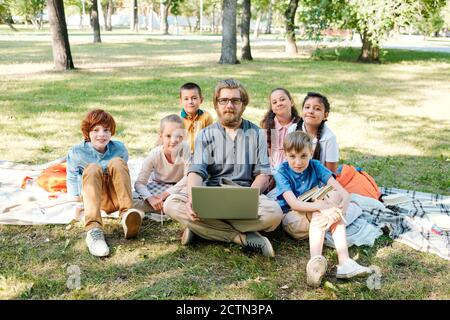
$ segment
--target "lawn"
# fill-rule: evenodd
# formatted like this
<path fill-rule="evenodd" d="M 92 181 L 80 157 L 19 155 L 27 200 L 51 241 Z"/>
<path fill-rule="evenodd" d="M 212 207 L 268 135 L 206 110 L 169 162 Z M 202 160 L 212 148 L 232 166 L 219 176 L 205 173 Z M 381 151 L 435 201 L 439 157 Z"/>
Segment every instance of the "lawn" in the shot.
<path fill-rule="evenodd" d="M 159 119 L 166 114 L 179 112 L 178 89 L 183 82 L 194 81 L 201 85 L 205 98 L 204 107 L 215 115 L 211 102 L 213 89 L 218 80 L 230 77 L 239 79 L 249 91 L 250 103 L 243 116 L 258 123 L 268 107 L 268 93 L 275 87 L 282 86 L 291 91 L 298 106 L 307 91 L 317 91 L 327 95 L 332 103 L 328 124 L 337 135 L 341 153 L 341 162 L 357 165 L 367 170 L 381 186 L 396 187 L 450 195 L 450 54 L 391 50 L 383 51 L 383 65 L 366 65 L 355 63 L 358 52 L 354 49 L 322 50 L 314 54 L 311 48 L 302 46 L 297 57 L 284 55 L 282 46 L 259 42 L 253 46 L 254 61 L 231 66 L 219 65 L 220 41 L 169 39 L 154 35 L 119 32 L 103 36 L 103 44 L 93 45 L 90 32 L 70 31 L 72 53 L 77 71 L 59 73 L 52 71 L 52 54 L 48 32 L 22 31 L 16 35 L 2 26 L 0 35 L 0 159 L 35 164 L 48 162 L 64 155 L 69 147 L 81 140 L 80 120 L 89 109 L 100 107 L 112 113 L 118 122 L 117 138 L 125 142 L 132 157 L 143 157 L 155 145 Z M 112 252 L 110 259 L 97 259 L 90 256 L 85 246 L 83 229 L 78 225 L 67 231 L 66 226 L 0 226 L 0 298 L 7 299 L 332 299 L 450 299 L 450 275 L 448 262 L 434 255 L 417 252 L 382 235 L 373 247 L 352 247 L 349 252 L 363 264 L 380 266 L 383 277 L 381 289 L 369 290 L 364 279 L 349 282 L 335 280 L 336 255 L 333 249 L 324 250 L 330 266 L 325 285 L 316 290 L 306 287 L 305 269 L 308 258 L 308 242 L 296 242 L 278 230 L 271 237 L 277 255 L 275 259 L 245 255 L 237 245 L 202 242 L 186 248 L 179 245 L 180 227 L 175 221 L 163 225 L 146 219 L 141 236 L 137 240 L 125 241 L 116 222 L 107 220 L 105 229 Z M 77 265 L 81 272 L 81 289 L 67 289 L 68 267 Z"/>

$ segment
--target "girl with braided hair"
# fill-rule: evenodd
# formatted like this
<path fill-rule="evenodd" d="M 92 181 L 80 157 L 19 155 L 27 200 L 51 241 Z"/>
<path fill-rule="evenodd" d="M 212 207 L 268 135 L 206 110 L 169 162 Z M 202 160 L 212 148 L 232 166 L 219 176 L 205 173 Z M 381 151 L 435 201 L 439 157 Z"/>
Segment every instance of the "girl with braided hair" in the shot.
<path fill-rule="evenodd" d="M 280 87 L 272 90 L 269 96 L 269 108 L 260 124 L 262 128 L 266 130 L 269 155 L 271 166 L 273 169 L 286 160 L 283 147 L 284 139 L 288 132 L 289 128 L 297 123 L 301 119 L 295 105 L 291 95 L 287 89 Z"/>
<path fill-rule="evenodd" d="M 289 128 L 288 133 L 298 130 L 306 132 L 312 140 L 314 150 L 313 159 L 319 160 L 323 165 L 336 174 L 338 166 L 339 154 L 339 149 L 335 135 L 325 123 L 330 111 L 330 105 L 328 99 L 322 94 L 314 92 L 308 92 L 303 101 L 301 114 L 301 118 L 296 125 Z"/>

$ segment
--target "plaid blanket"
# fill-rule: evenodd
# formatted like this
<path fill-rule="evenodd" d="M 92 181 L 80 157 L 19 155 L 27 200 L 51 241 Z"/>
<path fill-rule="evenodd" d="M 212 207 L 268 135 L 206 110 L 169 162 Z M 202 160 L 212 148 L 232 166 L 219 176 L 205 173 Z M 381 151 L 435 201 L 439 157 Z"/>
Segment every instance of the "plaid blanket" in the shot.
<path fill-rule="evenodd" d="M 450 216 L 450 196 L 446 196 L 401 189 L 389 188 L 381 188 L 381 192 L 387 195 L 396 193 L 409 195 L 412 201 L 393 206 L 388 206 L 384 209 L 376 208 L 369 209 L 364 207 L 362 217 L 373 225 L 381 228 L 384 227 L 389 227 L 389 236 L 396 241 L 403 243 L 417 250 L 424 252 L 430 252 L 450 261 L 450 230 L 444 230 L 433 224 L 427 216 L 431 214 L 437 214 Z"/>

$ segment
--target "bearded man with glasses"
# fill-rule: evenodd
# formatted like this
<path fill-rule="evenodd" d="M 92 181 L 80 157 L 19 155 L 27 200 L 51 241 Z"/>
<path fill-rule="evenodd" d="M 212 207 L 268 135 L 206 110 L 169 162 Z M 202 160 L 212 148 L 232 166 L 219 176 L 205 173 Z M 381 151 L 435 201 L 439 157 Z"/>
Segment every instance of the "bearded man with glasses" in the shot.
<path fill-rule="evenodd" d="M 271 173 L 264 131 L 251 122 L 242 118 L 242 114 L 249 102 L 248 92 L 237 80 L 227 79 L 219 82 L 215 89 L 213 102 L 219 121 L 200 131 L 196 138 L 194 152 L 191 164 L 188 170 L 187 187 L 179 193 L 170 195 L 164 205 L 164 212 L 185 227 L 181 241 L 184 246 L 191 243 L 196 236 L 209 240 L 227 242 L 234 242 L 248 250 L 255 251 L 269 257 L 274 257 L 274 251 L 269 240 L 257 231 L 269 232 L 275 230 L 281 221 L 282 211 L 276 202 L 261 194 L 267 183 Z M 195 186 L 221 186 L 225 180 L 244 187 L 257 187 L 261 190 L 259 198 L 258 211 L 258 218 L 251 220 L 234 220 L 200 219 L 192 208 L 191 188 Z"/>

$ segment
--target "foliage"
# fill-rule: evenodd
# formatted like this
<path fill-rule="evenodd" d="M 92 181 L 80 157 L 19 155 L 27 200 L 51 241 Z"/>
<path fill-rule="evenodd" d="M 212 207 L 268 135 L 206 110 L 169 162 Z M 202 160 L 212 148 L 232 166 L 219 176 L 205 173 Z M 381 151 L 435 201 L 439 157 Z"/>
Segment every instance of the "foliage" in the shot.
<path fill-rule="evenodd" d="M 6 21 L 11 15 L 10 10 L 11 0 L 0 0 L 0 23 L 2 23 Z"/>
<path fill-rule="evenodd" d="M 305 30 L 310 39 L 318 40 L 325 29 L 335 27 L 341 29 L 351 29 L 360 34 L 364 45 L 367 44 L 367 48 L 379 48 L 381 41 L 386 38 L 390 31 L 398 28 L 402 26 L 417 25 L 421 23 L 425 26 L 430 24 L 434 27 L 440 25 L 436 16 L 446 4 L 445 0 L 364 0 L 323 0 L 319 1 L 311 0 L 302 0 L 300 12 L 300 20 L 305 26 Z"/>
<path fill-rule="evenodd" d="M 43 9 L 46 7 L 46 0 L 16 0 L 11 3 L 11 8 L 12 13 L 16 15 L 23 16 L 26 21 L 31 21 L 34 23 L 38 21 L 42 16 Z"/>

